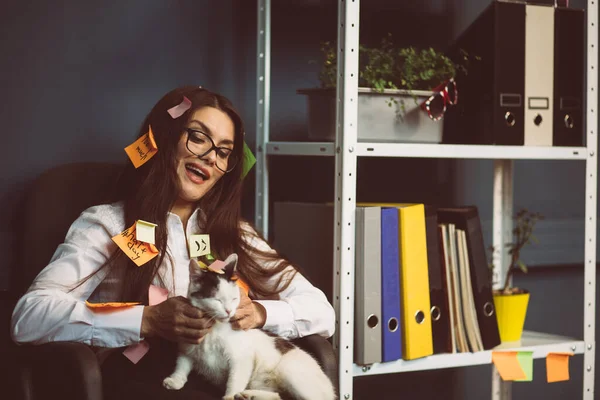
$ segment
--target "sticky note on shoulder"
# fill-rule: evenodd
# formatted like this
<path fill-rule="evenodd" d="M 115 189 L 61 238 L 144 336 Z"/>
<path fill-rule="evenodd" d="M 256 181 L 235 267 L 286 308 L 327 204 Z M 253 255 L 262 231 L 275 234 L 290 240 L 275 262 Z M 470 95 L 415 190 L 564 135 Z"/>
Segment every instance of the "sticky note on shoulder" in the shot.
<path fill-rule="evenodd" d="M 131 227 L 116 235 L 112 239 L 117 245 L 137 266 L 141 266 L 149 261 L 158 255 L 158 249 L 152 244 L 143 242 L 136 239 L 136 222 Z"/>
<path fill-rule="evenodd" d="M 548 353 L 546 359 L 547 378 L 547 382 L 551 383 L 554 382 L 567 381 L 570 379 L 569 372 L 569 358 L 575 353 L 567 352 L 559 352 L 557 353 Z"/>
<path fill-rule="evenodd" d="M 138 168 L 152 158 L 156 154 L 158 150 L 151 127 L 149 127 L 149 131 L 136 140 L 135 142 L 125 148 L 125 151 L 133 164 L 135 168 Z"/>
<path fill-rule="evenodd" d="M 148 243 L 155 245 L 155 232 L 156 224 L 141 220 L 136 220 L 136 240 Z"/>
<path fill-rule="evenodd" d="M 242 179 L 246 178 L 245 177 L 254 165 L 256 163 L 256 159 L 254 155 L 245 141 L 244 144 L 243 152 L 242 171 Z"/>

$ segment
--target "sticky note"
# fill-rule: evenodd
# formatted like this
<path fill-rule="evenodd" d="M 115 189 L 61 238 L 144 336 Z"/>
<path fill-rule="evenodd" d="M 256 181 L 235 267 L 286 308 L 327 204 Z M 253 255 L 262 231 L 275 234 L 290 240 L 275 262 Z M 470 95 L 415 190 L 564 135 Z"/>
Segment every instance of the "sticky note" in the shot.
<path fill-rule="evenodd" d="M 244 291 L 247 296 L 248 296 L 249 292 L 249 287 L 246 282 L 245 282 L 241 279 L 239 277 L 235 279 L 235 281 L 236 285 Z"/>
<path fill-rule="evenodd" d="M 517 358 L 517 351 L 513 352 L 492 352 L 492 361 L 496 367 L 502 379 L 506 381 L 510 381 L 520 379 L 525 379 L 526 375 Z"/>
<path fill-rule="evenodd" d="M 137 220 L 136 225 L 136 240 L 148 243 L 155 244 L 155 227 L 158 225 L 145 221 L 141 220 Z"/>
<path fill-rule="evenodd" d="M 517 353 L 517 359 L 526 376 L 526 379 L 517 379 L 517 381 L 532 381 L 533 377 L 532 372 L 533 374 L 533 352 L 529 351 L 521 351 Z"/>
<path fill-rule="evenodd" d="M 192 104 L 190 100 L 185 96 L 184 95 L 182 102 L 179 104 L 167 110 L 171 117 L 174 119 L 178 118 L 190 108 Z"/>
<path fill-rule="evenodd" d="M 570 379 L 569 374 L 569 358 L 574 354 L 570 352 L 563 352 L 561 353 L 548 353 L 546 360 L 547 378 L 547 382 L 551 383 L 552 382 L 567 381 Z"/>
<path fill-rule="evenodd" d="M 154 285 L 150 285 L 149 290 L 149 305 L 151 306 L 159 304 L 166 300 L 168 296 L 168 290 Z"/>
<path fill-rule="evenodd" d="M 210 253 L 210 239 L 208 234 L 197 234 L 195 235 L 191 235 L 189 239 L 189 245 L 190 257 L 199 257 Z"/>
<path fill-rule="evenodd" d="M 90 308 L 99 309 L 106 308 L 104 309 L 111 308 L 123 308 L 135 306 L 141 304 L 138 302 L 111 302 L 95 303 L 91 303 L 87 301 L 86 300 L 86 305 Z"/>
<path fill-rule="evenodd" d="M 158 255 L 158 249 L 153 244 L 142 242 L 136 239 L 136 222 L 131 227 L 116 235 L 112 239 L 117 245 L 137 266 L 141 266 L 149 261 Z"/>
<path fill-rule="evenodd" d="M 220 260 L 216 260 L 208 266 L 207 269 L 213 272 L 220 274 L 224 274 L 223 268 L 226 266 L 225 262 Z"/>
<path fill-rule="evenodd" d="M 135 168 L 137 168 L 144 164 L 149 160 L 157 153 L 158 149 L 156 145 L 151 127 L 149 127 L 149 132 L 143 135 L 130 145 L 125 147 L 125 151 L 132 162 Z"/>
<path fill-rule="evenodd" d="M 137 364 L 149 350 L 150 346 L 148 342 L 144 340 L 138 343 L 129 346 L 122 352 L 132 363 Z"/>
<path fill-rule="evenodd" d="M 246 143 L 245 141 L 244 144 L 243 154 L 242 169 L 242 179 L 246 178 L 245 177 L 256 162 L 256 159 L 252 152 Z"/>

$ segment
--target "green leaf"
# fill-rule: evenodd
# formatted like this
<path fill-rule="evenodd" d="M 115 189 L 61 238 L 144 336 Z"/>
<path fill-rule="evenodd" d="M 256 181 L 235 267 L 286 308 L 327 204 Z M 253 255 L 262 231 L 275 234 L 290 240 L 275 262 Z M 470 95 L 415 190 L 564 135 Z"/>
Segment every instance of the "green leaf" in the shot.
<path fill-rule="evenodd" d="M 527 273 L 528 271 L 527 266 L 522 262 L 524 261 L 518 260 L 517 263 L 518 267 L 520 268 L 522 272 Z"/>

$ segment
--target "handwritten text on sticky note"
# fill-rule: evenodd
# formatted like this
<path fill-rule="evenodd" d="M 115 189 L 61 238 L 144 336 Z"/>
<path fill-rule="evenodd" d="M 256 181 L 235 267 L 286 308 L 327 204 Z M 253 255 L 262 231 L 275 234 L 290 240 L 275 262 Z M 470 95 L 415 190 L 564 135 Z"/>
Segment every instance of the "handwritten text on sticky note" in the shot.
<path fill-rule="evenodd" d="M 125 151 L 132 162 L 135 168 L 138 168 L 149 160 L 156 154 L 158 150 L 151 127 L 149 127 L 149 131 L 136 140 L 135 142 L 125 148 Z"/>
<path fill-rule="evenodd" d="M 135 222 L 131 227 L 116 235 L 112 239 L 118 246 L 137 266 L 141 266 L 149 261 L 158 255 L 158 250 L 154 245 L 136 240 L 135 225 Z"/>
<path fill-rule="evenodd" d="M 517 356 L 517 352 L 506 352 L 504 351 L 498 352 L 492 351 L 492 361 L 496 367 L 502 379 L 506 381 L 510 381 L 520 379 L 525 379 L 526 375 L 519 363 Z"/>
<path fill-rule="evenodd" d="M 190 257 L 199 257 L 211 253 L 210 246 L 210 239 L 208 234 L 198 234 L 196 235 L 191 235 L 189 241 L 189 245 Z"/>
<path fill-rule="evenodd" d="M 567 381 L 570 379 L 569 372 L 569 358 L 574 354 L 569 352 L 564 352 L 562 353 L 548 353 L 546 360 L 547 378 L 547 382 L 551 383 L 552 382 Z"/>

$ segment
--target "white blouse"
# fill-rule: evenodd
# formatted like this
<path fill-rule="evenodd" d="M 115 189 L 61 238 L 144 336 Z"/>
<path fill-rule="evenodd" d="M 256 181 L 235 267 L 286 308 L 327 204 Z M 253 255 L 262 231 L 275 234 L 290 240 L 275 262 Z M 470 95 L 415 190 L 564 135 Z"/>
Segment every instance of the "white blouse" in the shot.
<path fill-rule="evenodd" d="M 63 243 L 58 246 L 49 264 L 37 276 L 25 295 L 18 301 L 12 314 L 11 334 L 14 341 L 21 344 L 27 343 L 38 344 L 55 341 L 73 341 L 101 347 L 120 347 L 140 342 L 143 338 L 140 334 L 143 306 L 138 306 L 110 311 L 95 311 L 87 307 L 85 302 L 106 275 L 105 268 L 76 289 L 69 291 L 75 284 L 100 268 L 117 248 L 111 238 L 124 230 L 124 212 L 122 202 L 109 205 L 95 206 L 85 210 L 71 226 Z M 269 300 L 253 299 L 266 308 L 266 322 L 263 329 L 290 339 L 313 334 L 329 337 L 334 334 L 335 312 L 323 293 L 298 272 L 287 289 L 280 293 L 280 300 Z M 173 264 L 165 257 L 159 269 L 160 278 L 155 276 L 153 284 L 167 288 L 170 296 L 186 296 L 189 280 L 189 256 L 186 237 L 199 233 L 197 220 L 201 212 L 195 210 L 185 228 L 177 215 L 170 212 L 167 219 L 168 239 L 167 245 Z M 247 234 L 251 245 L 264 250 L 273 251 L 267 243 Z M 271 277 L 275 283 L 280 274 Z M 248 230 L 252 229 L 248 224 L 242 228 Z"/>

